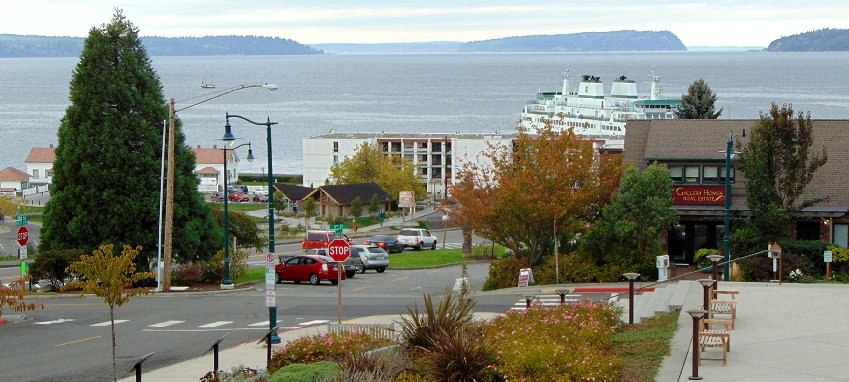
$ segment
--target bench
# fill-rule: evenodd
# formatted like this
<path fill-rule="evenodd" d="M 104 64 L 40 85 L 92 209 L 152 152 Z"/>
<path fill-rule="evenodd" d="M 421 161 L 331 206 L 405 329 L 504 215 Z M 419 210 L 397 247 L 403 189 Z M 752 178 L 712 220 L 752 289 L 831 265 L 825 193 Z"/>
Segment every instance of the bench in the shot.
<path fill-rule="evenodd" d="M 734 329 L 734 325 L 736 318 L 736 300 L 711 300 L 710 303 L 709 315 L 708 319 L 714 319 L 716 314 L 726 315 L 730 315 L 731 329 Z"/>
<path fill-rule="evenodd" d="M 730 350 L 730 335 L 728 331 L 724 330 L 706 330 L 699 333 L 699 365 L 703 359 L 714 360 L 720 360 L 720 358 L 710 358 L 704 357 L 705 348 L 719 347 L 722 351 L 722 356 L 723 366 L 727 366 L 727 354 Z"/>
<path fill-rule="evenodd" d="M 736 300 L 736 296 L 740 293 L 738 290 L 713 290 L 712 293 L 712 297 L 714 300 L 718 300 L 720 295 L 724 295 L 729 296 L 732 300 Z"/>

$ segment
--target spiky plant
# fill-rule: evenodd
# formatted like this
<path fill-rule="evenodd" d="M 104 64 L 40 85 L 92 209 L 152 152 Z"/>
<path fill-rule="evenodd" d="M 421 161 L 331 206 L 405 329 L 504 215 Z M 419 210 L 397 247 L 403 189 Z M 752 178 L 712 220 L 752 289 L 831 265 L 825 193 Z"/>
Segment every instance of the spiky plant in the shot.
<path fill-rule="evenodd" d="M 472 319 L 471 311 L 476 303 L 474 300 L 454 297 L 451 287 L 447 287 L 442 300 L 435 307 L 430 294 L 424 294 L 424 311 L 420 313 L 417 305 L 407 308 L 407 314 L 401 317 L 400 330 L 401 345 L 407 350 L 430 349 L 434 336 L 442 334 L 452 334 L 466 327 Z"/>
<path fill-rule="evenodd" d="M 483 381 L 488 373 L 495 359 L 491 344 L 474 328 L 464 328 L 452 333 L 438 334 L 432 338 L 432 346 L 427 352 L 427 356 L 430 373 L 435 380 L 449 382 L 460 382 Z"/>

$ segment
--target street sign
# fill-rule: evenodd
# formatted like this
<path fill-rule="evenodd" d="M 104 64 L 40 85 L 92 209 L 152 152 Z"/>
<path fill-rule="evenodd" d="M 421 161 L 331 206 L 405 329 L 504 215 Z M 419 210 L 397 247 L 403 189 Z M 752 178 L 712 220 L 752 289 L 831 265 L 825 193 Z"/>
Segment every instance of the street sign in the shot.
<path fill-rule="evenodd" d="M 19 226 L 24 226 L 28 224 L 28 216 L 24 215 L 18 215 L 16 218 L 16 226 L 21 227 Z"/>
<path fill-rule="evenodd" d="M 266 256 L 266 268 L 272 268 L 272 270 L 275 266 L 275 255 L 272 253 L 268 253 Z"/>
<path fill-rule="evenodd" d="M 824 262 L 827 263 L 831 263 L 833 260 L 833 256 L 832 251 L 824 251 Z"/>
<path fill-rule="evenodd" d="M 28 242 L 28 230 L 25 226 L 21 226 L 18 230 L 17 235 L 17 241 L 20 246 L 26 246 Z"/>
<path fill-rule="evenodd" d="M 415 206 L 414 191 L 400 191 L 399 196 L 399 207 L 406 208 L 411 208 Z"/>
<path fill-rule="evenodd" d="M 329 244 L 328 249 L 328 255 L 336 261 L 340 262 L 344 262 L 350 255 L 350 244 L 346 240 L 340 239 L 335 239 Z"/>
<path fill-rule="evenodd" d="M 274 287 L 276 281 L 276 277 L 275 270 L 270 268 L 266 268 L 265 275 L 265 279 L 267 288 L 267 290 L 269 286 Z"/>
<path fill-rule="evenodd" d="M 27 258 L 27 246 L 22 246 L 20 247 L 19 248 L 19 259 L 22 260 L 26 260 Z"/>
<path fill-rule="evenodd" d="M 276 291 L 274 290 L 266 290 L 266 307 L 270 308 L 272 307 L 276 307 Z"/>
<path fill-rule="evenodd" d="M 347 224 L 332 224 L 328 227 L 332 230 L 334 230 L 337 236 L 341 236 L 343 233 L 344 228 L 347 228 Z"/>

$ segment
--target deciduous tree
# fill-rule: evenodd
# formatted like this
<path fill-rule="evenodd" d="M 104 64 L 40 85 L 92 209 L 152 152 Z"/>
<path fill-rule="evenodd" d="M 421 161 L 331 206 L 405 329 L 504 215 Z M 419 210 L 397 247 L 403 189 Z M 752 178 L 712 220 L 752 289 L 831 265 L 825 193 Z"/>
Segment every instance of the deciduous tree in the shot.
<path fill-rule="evenodd" d="M 28 303 L 24 301 L 24 295 L 23 297 L 26 282 L 32 279 L 28 276 L 23 276 L 12 282 L 7 287 L 0 283 L 0 318 L 2 318 L 4 307 L 9 307 L 16 311 L 27 311 L 39 308 L 43 309 L 43 305 L 41 304 Z"/>
<path fill-rule="evenodd" d="M 682 104 L 678 110 L 675 110 L 676 117 L 683 119 L 716 119 L 721 115 L 723 108 L 716 112 L 715 108 L 716 96 L 702 78 L 693 82 L 688 88 L 687 93 L 683 95 L 681 100 Z"/>
<path fill-rule="evenodd" d="M 371 216 L 373 216 L 376 214 L 380 211 L 380 203 L 377 194 L 372 194 L 369 205 L 368 210 Z"/>
<path fill-rule="evenodd" d="M 362 202 L 359 196 L 358 196 L 353 199 L 351 207 L 351 215 L 355 218 L 359 218 L 362 214 Z"/>
<path fill-rule="evenodd" d="M 592 227 L 580 240 L 581 249 L 595 258 L 598 264 L 609 263 L 622 265 L 641 273 L 651 272 L 655 256 L 662 252 L 660 234 L 677 223 L 677 214 L 672 209 L 672 184 L 667 167 L 654 163 L 643 172 L 631 166 L 624 171 L 619 188 L 612 198 L 611 202 L 603 208 L 600 218 L 595 221 Z"/>
<path fill-rule="evenodd" d="M 366 182 L 373 182 L 378 184 L 390 195 L 397 197 L 401 191 L 413 191 L 417 197 L 422 197 L 426 194 L 424 184 L 418 179 L 415 166 L 409 161 L 395 155 L 386 155 L 382 153 L 378 146 L 365 142 L 357 147 L 353 155 L 331 166 L 331 184 L 344 184 Z"/>
<path fill-rule="evenodd" d="M 789 237 L 789 223 L 796 218 L 802 209 L 823 202 L 823 198 L 811 198 L 803 199 L 803 193 L 816 172 L 827 160 L 827 153 L 825 147 L 819 152 L 813 151 L 814 135 L 810 113 L 804 114 L 800 112 L 795 116 L 791 105 L 779 106 L 772 104 L 769 114 L 761 114 L 760 119 L 752 130 L 748 143 L 742 145 L 738 139 L 737 148 L 741 153 L 735 160 L 735 168 L 745 173 L 747 202 L 752 214 L 752 222 L 766 242 Z"/>
<path fill-rule="evenodd" d="M 235 237 L 235 244 L 240 248 L 253 248 L 258 251 L 260 251 L 267 246 L 267 237 L 263 236 L 262 232 L 250 216 L 243 212 L 228 210 L 228 230 L 231 238 Z M 223 207 L 216 205 L 212 209 L 212 213 L 218 223 L 223 227 Z"/>
<path fill-rule="evenodd" d="M 316 216 L 316 212 L 318 205 L 312 197 L 309 197 L 304 200 L 303 204 L 303 208 L 305 217 L 305 229 L 309 230 L 309 222 L 311 217 Z"/>
<path fill-rule="evenodd" d="M 91 255 L 83 255 L 78 262 L 75 262 L 69 266 L 69 271 L 79 275 L 83 281 L 71 281 L 64 286 L 62 290 L 70 290 L 81 289 L 81 297 L 90 294 L 100 297 L 109 308 L 111 327 L 113 380 L 117 381 L 116 368 L 116 341 L 114 321 L 114 309 L 126 303 L 134 296 L 151 293 L 150 289 L 144 288 L 126 289 L 128 285 L 144 280 L 155 278 L 155 274 L 148 272 L 136 272 L 135 259 L 142 247 L 133 248 L 127 245 L 124 246 L 121 255 L 113 256 L 114 244 L 100 245 Z"/>
<path fill-rule="evenodd" d="M 601 156 L 594 148 L 592 141 L 580 139 L 569 130 L 558 131 L 548 126 L 533 135 L 522 129 L 512 146 L 491 146 L 482 159 L 465 161 L 458 174 L 461 181 L 454 186 L 451 192 L 458 204 L 449 211 L 459 225 L 467 224 L 479 234 L 507 247 L 526 260 L 528 265 L 536 265 L 542 257 L 552 253 L 554 239 L 553 226 L 557 225 L 561 233 L 583 230 L 585 220 L 594 215 L 615 189 L 621 170 L 618 157 Z"/>
<path fill-rule="evenodd" d="M 41 250 L 78 249 L 86 253 L 104 243 L 139 244 L 147 248 L 156 248 L 160 190 L 160 162 L 163 121 L 168 119 L 168 108 L 162 93 L 162 86 L 140 39 L 137 28 L 117 10 L 111 22 L 90 30 L 70 83 L 70 103 L 60 123 L 50 200 L 44 209 Z M 175 149 L 176 174 L 172 178 L 175 184 L 173 245 L 175 261 L 182 261 L 189 257 L 210 258 L 221 246 L 221 233 L 197 188 L 198 180 L 194 174 L 195 158 L 185 144 L 178 120 Z M 139 266 L 146 269 L 149 261 L 139 261 Z"/>

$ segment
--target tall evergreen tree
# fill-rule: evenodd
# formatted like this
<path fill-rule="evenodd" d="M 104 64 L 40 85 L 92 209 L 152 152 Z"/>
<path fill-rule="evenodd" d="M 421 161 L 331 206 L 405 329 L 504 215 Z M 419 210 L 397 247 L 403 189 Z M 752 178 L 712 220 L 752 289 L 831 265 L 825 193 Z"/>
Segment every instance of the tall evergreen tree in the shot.
<path fill-rule="evenodd" d="M 689 86 L 687 93 L 683 95 L 681 100 L 682 104 L 680 108 L 675 111 L 676 117 L 682 119 L 716 119 L 721 115 L 723 108 L 716 112 L 715 108 L 716 96 L 703 79 L 699 79 Z"/>
<path fill-rule="evenodd" d="M 812 122 L 809 114 L 798 113 L 795 117 L 793 107 L 785 104 L 780 108 L 773 103 L 769 114 L 762 114 L 759 120 L 752 130 L 748 143 L 743 146 L 738 140 L 737 147 L 742 153 L 735 161 L 735 167 L 746 175 L 746 199 L 752 214 L 752 222 L 762 238 L 770 242 L 790 236 L 789 223 L 796 218 L 802 209 L 821 203 L 824 199 L 804 198 L 805 189 L 815 173 L 827 160 L 827 153 L 824 147 L 819 153 L 812 150 L 814 139 Z"/>
<path fill-rule="evenodd" d="M 157 240 L 160 186 L 161 124 L 169 115 L 159 79 L 140 40 L 137 28 L 117 10 L 111 22 L 91 29 L 70 84 L 70 103 L 59 127 L 51 197 L 45 208 L 41 250 L 76 249 L 88 252 L 105 243 L 141 245 L 147 258 L 155 257 Z M 175 183 L 174 254 L 176 261 L 212 256 L 221 246 L 221 233 L 197 189 L 198 179 L 194 176 L 195 158 L 184 142 L 184 136 L 178 127 L 176 134 L 175 157 L 176 168 Z M 138 258 L 141 269 L 147 268 L 147 261 Z"/>

